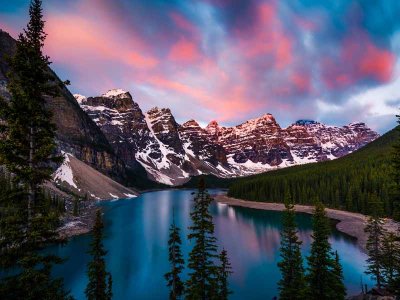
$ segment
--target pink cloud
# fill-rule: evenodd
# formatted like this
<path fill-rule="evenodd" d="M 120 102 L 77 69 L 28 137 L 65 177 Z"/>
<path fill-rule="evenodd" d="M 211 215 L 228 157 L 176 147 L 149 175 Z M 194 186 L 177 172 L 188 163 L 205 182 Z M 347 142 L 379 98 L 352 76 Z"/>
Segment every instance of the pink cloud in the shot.
<path fill-rule="evenodd" d="M 378 81 L 382 82 L 386 82 L 391 79 L 395 62 L 395 58 L 394 54 L 389 51 L 383 50 L 378 48 L 373 44 L 367 44 L 365 49 L 365 54 L 362 58 L 359 65 L 359 70 L 361 75 L 374 77 Z"/>
<path fill-rule="evenodd" d="M 142 54 L 147 52 L 141 50 L 146 48 L 146 45 L 133 38 L 122 44 L 119 39 L 113 38 L 115 35 L 115 31 L 105 26 L 101 27 L 97 24 L 79 16 L 69 15 L 57 15 L 53 14 L 47 18 L 46 29 L 48 33 L 48 37 L 46 41 L 46 50 L 55 61 L 60 60 L 64 61 L 69 60 L 80 61 L 86 57 L 92 58 L 96 57 L 106 61 L 118 61 L 139 69 L 154 68 L 158 63 L 158 59 L 147 54 Z"/>
<path fill-rule="evenodd" d="M 169 55 L 167 57 L 173 61 L 176 61 L 184 63 L 191 63 L 199 59 L 201 55 L 196 44 L 183 38 L 181 38 L 177 43 L 172 46 Z"/>
<path fill-rule="evenodd" d="M 263 3 L 258 6 L 256 18 L 253 25 L 249 28 L 238 29 L 236 33 L 239 38 L 238 44 L 244 56 L 250 59 L 259 57 L 260 56 L 266 56 L 271 58 L 276 69 L 281 70 L 289 66 L 293 61 L 292 46 L 291 37 L 284 31 L 283 26 L 277 15 L 277 7 L 273 4 L 269 4 Z"/>
<path fill-rule="evenodd" d="M 299 72 L 295 72 L 291 75 L 290 80 L 291 84 L 295 87 L 297 93 L 304 94 L 311 92 L 311 79 L 309 74 L 307 73 Z"/>
<path fill-rule="evenodd" d="M 343 88 L 354 84 L 361 80 L 370 79 L 383 83 L 389 81 L 392 77 L 394 67 L 396 58 L 394 54 L 388 50 L 382 49 L 376 46 L 367 35 L 367 34 L 361 31 L 355 31 L 345 38 L 341 46 L 339 57 L 335 59 L 329 58 L 322 61 L 323 79 L 327 87 L 331 89 L 339 88 Z"/>

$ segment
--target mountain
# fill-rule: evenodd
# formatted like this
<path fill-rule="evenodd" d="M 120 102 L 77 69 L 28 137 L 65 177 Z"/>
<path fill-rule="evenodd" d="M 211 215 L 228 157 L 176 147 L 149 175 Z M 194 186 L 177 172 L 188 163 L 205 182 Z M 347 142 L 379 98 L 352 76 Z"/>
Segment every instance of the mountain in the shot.
<path fill-rule="evenodd" d="M 53 121 L 57 128 L 57 136 L 58 150 L 73 154 L 78 159 L 86 163 L 92 167 L 117 180 L 122 182 L 125 177 L 125 167 L 123 161 L 116 156 L 113 149 L 104 134 L 92 120 L 80 107 L 73 96 L 53 71 L 49 67 L 49 71 L 53 74 L 59 86 L 59 95 L 56 97 L 47 97 L 47 105 L 53 115 Z M 9 96 L 6 87 L 8 81 L 7 76 L 9 69 L 7 61 L 7 57 L 12 56 L 16 48 L 16 41 L 7 33 L 0 29 L 0 95 L 7 97 Z"/>
<path fill-rule="evenodd" d="M 377 133 L 368 128 L 364 123 L 353 123 L 343 127 L 329 126 L 310 120 L 300 120 L 285 128 L 281 128 L 272 115 L 267 114 L 232 127 L 223 127 L 213 120 L 203 129 L 194 119 L 178 125 L 169 108 L 153 108 L 144 113 L 130 93 L 121 89 L 113 89 L 100 96 L 90 97 L 75 95 L 76 100 L 81 107 L 98 126 L 106 137 L 117 155 L 130 167 L 141 165 L 151 179 L 169 185 L 179 185 L 185 183 L 193 176 L 208 174 L 224 178 L 228 178 L 254 174 L 295 165 L 335 159 L 350 153 L 364 146 L 378 137 Z"/>
<path fill-rule="evenodd" d="M 66 189 L 73 192 L 73 193 L 82 197 L 86 196 L 91 199 L 100 200 L 127 198 L 137 197 L 138 193 L 137 191 L 130 188 L 127 188 L 79 160 L 70 154 L 64 153 L 64 161 L 53 174 L 53 180 L 57 187 L 62 189 Z"/>
<path fill-rule="evenodd" d="M 47 105 L 53 114 L 53 121 L 57 126 L 57 135 L 58 151 L 67 153 L 120 183 L 144 189 L 159 186 L 158 183 L 170 185 L 182 185 L 192 177 L 204 174 L 224 178 L 230 178 L 254 174 L 294 165 L 334 159 L 355 151 L 379 136 L 363 123 L 356 123 L 341 127 L 328 126 L 311 120 L 300 120 L 286 128 L 281 128 L 272 115 L 267 114 L 232 127 L 222 127 L 214 120 L 203 129 L 194 119 L 181 124 L 177 123 L 169 108 L 154 108 L 144 113 L 130 93 L 121 89 L 111 90 L 100 96 L 92 97 L 71 94 L 54 72 L 49 68 L 59 86 L 59 97 L 47 97 Z M 9 69 L 6 57 L 14 54 L 16 41 L 6 33 L 0 30 L 0 96 L 9 97 L 7 89 L 7 73 Z"/>
<path fill-rule="evenodd" d="M 394 145 L 400 138 L 400 127 L 383 135 L 359 150 L 335 160 L 292 167 L 238 179 L 230 183 L 228 195 L 232 197 L 248 200 L 271 202 L 283 202 L 289 195 L 296 204 L 313 204 L 317 199 L 321 201 L 327 206 L 366 214 L 370 214 L 371 201 L 381 200 L 386 213 L 390 217 L 393 213 L 393 208 L 391 168 L 391 159 Z M 365 134 L 364 127 L 358 124 L 352 124 L 342 130 L 359 132 L 359 136 Z M 341 140 L 341 144 L 350 139 L 356 147 L 360 141 L 346 134 Z M 322 128 L 318 125 L 313 131 L 321 132 Z M 343 153 L 336 149 L 334 153 Z M 334 133 L 336 128 L 330 128 Z"/>

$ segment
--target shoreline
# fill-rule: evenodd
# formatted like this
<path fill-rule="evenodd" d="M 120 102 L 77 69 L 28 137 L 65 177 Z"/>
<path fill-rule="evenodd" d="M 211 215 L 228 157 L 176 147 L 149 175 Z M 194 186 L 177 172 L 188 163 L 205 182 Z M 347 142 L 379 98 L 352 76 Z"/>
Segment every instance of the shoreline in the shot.
<path fill-rule="evenodd" d="M 356 239 L 357 246 L 366 254 L 366 244 L 368 237 L 364 231 L 368 218 L 368 216 L 359 213 L 355 213 L 336 209 L 325 208 L 328 219 L 329 218 L 338 222 L 335 224 L 337 230 Z M 282 211 L 286 208 L 283 203 L 262 202 L 250 201 L 229 197 L 226 195 L 216 195 L 214 198 L 216 202 L 226 204 L 232 206 L 236 206 L 262 210 L 277 211 Z M 311 214 L 313 213 L 314 207 L 309 205 L 296 205 L 294 206 L 296 212 Z M 398 227 L 397 223 L 391 219 L 385 219 L 385 228 L 389 231 L 396 231 Z"/>
<path fill-rule="evenodd" d="M 368 216 L 362 214 L 335 209 L 325 208 L 327 217 L 337 222 L 335 226 L 337 230 L 351 237 L 356 239 L 357 246 L 366 254 L 366 243 L 368 236 L 364 231 L 368 218 Z M 99 201 L 90 201 L 87 206 L 82 210 L 80 216 L 74 217 L 69 215 L 64 217 L 62 221 L 63 225 L 57 230 L 61 237 L 69 239 L 75 236 L 89 233 L 93 227 L 95 213 L 98 208 L 96 204 Z M 212 195 L 212 196 L 216 202 L 234 206 L 256 209 L 274 211 L 283 211 L 285 208 L 283 203 L 262 202 L 250 201 L 229 197 L 226 195 Z M 295 204 L 295 212 L 311 214 L 313 213 L 314 207 L 310 205 L 303 205 Z M 396 232 L 398 229 L 399 224 L 391 219 L 384 219 L 385 223 L 384 227 L 389 231 Z M 146 191 L 150 193 L 155 191 Z"/>
<path fill-rule="evenodd" d="M 65 215 L 62 219 L 63 225 L 57 229 L 59 236 L 63 239 L 70 239 L 77 236 L 89 233 L 92 229 L 95 219 L 96 211 L 98 208 L 96 204 L 98 202 L 91 200 L 88 204 L 88 206 L 81 210 L 80 214 L 77 216 L 73 216 L 69 214 Z"/>

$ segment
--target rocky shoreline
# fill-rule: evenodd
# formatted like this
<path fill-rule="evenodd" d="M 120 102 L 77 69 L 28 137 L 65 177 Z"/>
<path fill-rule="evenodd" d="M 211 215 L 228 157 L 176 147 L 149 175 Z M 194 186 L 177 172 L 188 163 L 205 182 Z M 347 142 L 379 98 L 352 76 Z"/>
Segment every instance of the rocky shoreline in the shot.
<path fill-rule="evenodd" d="M 339 231 L 357 239 L 357 246 L 364 252 L 366 252 L 366 242 L 368 237 L 364 230 L 367 222 L 368 216 L 362 214 L 333 209 L 326 208 L 326 213 L 329 218 L 337 221 L 336 227 Z M 214 197 L 215 201 L 232 206 L 237 206 L 258 209 L 276 211 L 282 211 L 285 209 L 284 204 L 280 203 L 260 202 L 249 201 L 240 199 L 232 198 L 225 195 L 216 195 Z M 295 205 L 296 212 L 312 214 L 314 207 L 305 205 Z M 399 224 L 391 219 L 385 219 L 385 226 L 387 230 L 392 231 L 398 230 Z"/>
<path fill-rule="evenodd" d="M 337 221 L 336 225 L 336 229 L 343 233 L 355 238 L 360 249 L 364 252 L 366 251 L 365 244 L 366 246 L 367 236 L 364 230 L 367 222 L 368 216 L 358 213 L 349 212 L 335 209 L 326 208 L 327 216 L 331 219 Z M 95 215 L 97 208 L 96 203 L 97 201 L 90 200 L 81 211 L 80 215 L 76 217 L 69 214 L 65 215 L 62 220 L 62 226 L 57 230 L 62 238 L 69 238 L 90 232 L 93 225 Z M 230 197 L 223 195 L 214 195 L 213 198 L 218 202 L 232 206 L 236 206 L 257 209 L 275 211 L 282 211 L 285 209 L 284 204 L 280 203 L 262 202 L 249 201 Z M 385 228 L 389 231 L 395 231 L 399 229 L 399 224 L 391 219 L 385 219 Z M 296 212 L 312 214 L 314 207 L 306 205 L 295 205 Z"/>
<path fill-rule="evenodd" d="M 68 213 L 61 219 L 62 226 L 57 230 L 61 238 L 68 239 L 74 236 L 85 234 L 90 232 L 94 224 L 95 216 L 97 208 L 96 203 L 98 201 L 90 200 L 85 203 L 84 207 L 80 207 L 80 213 L 78 216 L 74 216 Z"/>

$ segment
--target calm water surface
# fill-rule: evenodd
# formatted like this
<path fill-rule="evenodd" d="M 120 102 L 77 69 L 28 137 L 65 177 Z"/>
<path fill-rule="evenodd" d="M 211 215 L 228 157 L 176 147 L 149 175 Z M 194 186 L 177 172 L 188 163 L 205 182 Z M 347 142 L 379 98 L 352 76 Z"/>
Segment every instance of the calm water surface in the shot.
<path fill-rule="evenodd" d="M 192 204 L 192 190 L 169 190 L 142 194 L 139 198 L 101 203 L 104 208 L 105 235 L 104 244 L 107 251 L 107 268 L 112 274 L 114 299 L 167 299 L 168 292 L 163 276 L 169 269 L 167 244 L 168 238 L 168 229 L 174 214 L 176 223 L 181 229 L 182 237 L 188 234 L 187 228 L 190 224 L 189 214 Z M 212 204 L 211 210 L 216 228 L 216 235 L 220 245 L 227 249 L 234 271 L 230 283 L 233 293 L 230 299 L 270 299 L 277 294 L 276 282 L 281 278 L 278 268 L 281 221 L 281 212 L 264 211 L 244 208 L 236 208 L 221 204 Z M 68 259 L 66 263 L 56 269 L 56 275 L 64 277 L 66 286 L 76 299 L 84 299 L 84 290 L 87 283 L 86 266 L 90 258 L 86 253 L 90 240 L 90 234 L 74 238 L 64 247 L 55 247 L 50 250 Z M 359 293 L 361 279 L 371 287 L 371 283 L 364 273 L 366 256 L 358 248 L 352 239 L 334 230 L 330 239 L 333 249 L 339 252 L 344 271 L 345 283 L 349 293 Z M 305 214 L 297 214 L 300 237 L 303 241 L 302 253 L 306 256 L 310 251 L 311 217 Z M 183 237 L 183 253 L 187 259 L 191 246 L 189 242 Z M 209 193 L 220 193 L 216 189 Z"/>

